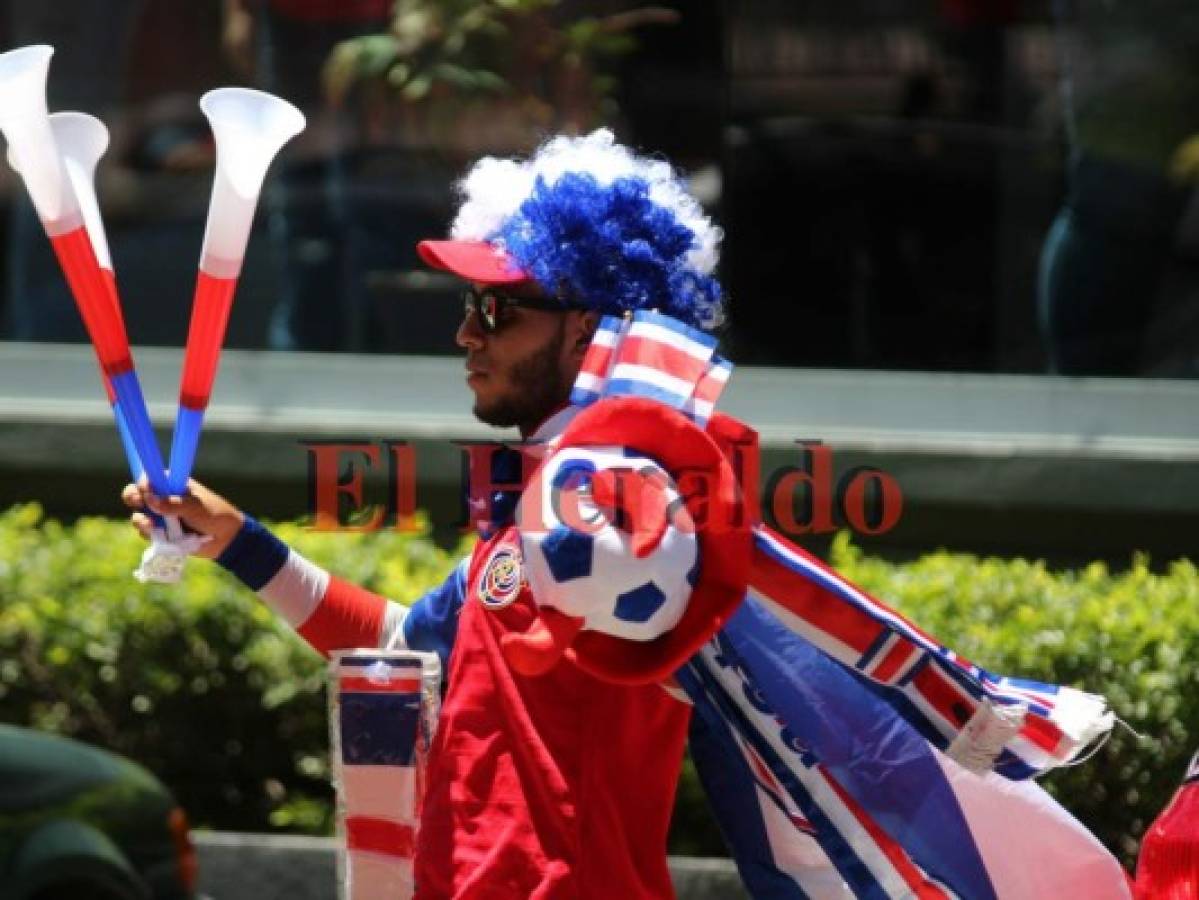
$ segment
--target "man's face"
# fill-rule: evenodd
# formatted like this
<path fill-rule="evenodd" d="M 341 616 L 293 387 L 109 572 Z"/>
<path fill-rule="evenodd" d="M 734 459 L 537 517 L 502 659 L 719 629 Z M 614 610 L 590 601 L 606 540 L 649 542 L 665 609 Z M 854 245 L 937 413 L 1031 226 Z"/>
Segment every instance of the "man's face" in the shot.
<path fill-rule="evenodd" d="M 484 423 L 498 427 L 518 427 L 526 437 L 551 414 L 566 403 L 594 324 L 594 315 L 577 311 L 562 312 L 508 307 L 503 313 L 494 332 L 486 332 L 475 313 L 468 313 L 456 333 L 456 341 L 466 352 L 467 384 L 475 395 L 473 414 Z M 506 289 L 506 293 L 522 296 L 520 289 Z"/>

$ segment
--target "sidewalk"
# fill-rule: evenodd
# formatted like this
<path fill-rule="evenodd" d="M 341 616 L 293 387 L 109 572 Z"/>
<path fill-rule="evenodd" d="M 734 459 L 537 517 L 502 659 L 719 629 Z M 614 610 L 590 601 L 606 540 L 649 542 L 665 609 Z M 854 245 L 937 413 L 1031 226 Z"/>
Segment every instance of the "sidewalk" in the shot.
<path fill-rule="evenodd" d="M 216 900 L 336 900 L 336 841 L 329 838 L 223 832 L 197 832 L 193 834 L 199 858 L 199 890 L 203 896 Z M 671 857 L 670 863 L 678 900 L 740 900 L 747 897 L 730 859 Z"/>

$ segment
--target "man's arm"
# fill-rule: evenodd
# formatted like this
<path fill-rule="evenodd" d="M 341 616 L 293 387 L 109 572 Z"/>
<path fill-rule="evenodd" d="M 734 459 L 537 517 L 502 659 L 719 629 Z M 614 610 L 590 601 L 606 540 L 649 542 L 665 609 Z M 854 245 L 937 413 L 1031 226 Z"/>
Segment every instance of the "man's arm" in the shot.
<path fill-rule="evenodd" d="M 254 591 L 319 652 L 327 656 L 334 650 L 395 645 L 394 638 L 400 631 L 408 609 L 403 606 L 330 574 L 286 545 L 265 527 L 250 516 L 243 516 L 242 527 L 216 561 Z"/>
<path fill-rule="evenodd" d="M 441 584 L 408 608 L 330 574 L 283 543 L 263 525 L 193 479 L 185 496 L 162 498 L 154 496 L 145 484 L 127 486 L 121 497 L 127 505 L 135 509 L 130 522 L 147 539 L 153 524 L 141 509 L 179 517 L 186 527 L 209 538 L 196 554 L 216 561 L 252 589 L 312 646 L 327 657 L 333 650 L 361 647 L 408 648 L 438 653 L 445 665 L 454 640 L 465 586 L 465 561 Z"/>

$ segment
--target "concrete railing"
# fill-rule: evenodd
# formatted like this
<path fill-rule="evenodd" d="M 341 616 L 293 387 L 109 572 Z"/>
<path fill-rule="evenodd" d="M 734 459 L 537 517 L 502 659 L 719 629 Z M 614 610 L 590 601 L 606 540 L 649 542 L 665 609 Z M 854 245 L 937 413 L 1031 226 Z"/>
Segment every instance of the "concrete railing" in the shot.
<path fill-rule="evenodd" d="M 903 494 L 902 516 L 894 530 L 865 545 L 915 552 L 938 547 L 1083 560 L 1105 557 L 1127 562 L 1131 549 L 1149 550 L 1157 560 L 1193 553 L 1193 524 L 1199 508 L 1199 382 L 1154 380 L 740 368 L 719 406 L 759 430 L 763 444 L 763 494 L 771 475 L 802 461 L 796 440 L 820 440 L 833 451 L 833 480 L 866 465 L 894 476 Z M 374 444 L 386 462 L 383 440 L 407 441 L 415 450 L 416 501 L 450 537 L 459 518 L 463 452 L 452 443 L 503 437 L 473 420 L 460 358 L 230 351 L 224 355 L 197 462 L 197 475 L 262 517 L 295 517 L 308 509 L 309 456 L 301 441 L 359 440 Z M 0 343 L 0 505 L 36 498 L 54 515 L 122 511 L 115 492 L 128 477 L 89 347 Z M 167 429 L 174 419 L 181 353 L 149 347 L 137 355 L 153 419 Z M 378 464 L 367 492 L 378 500 L 387 498 L 387 472 Z"/>
<path fill-rule="evenodd" d="M 194 834 L 199 860 L 200 892 L 213 900 L 333 900 L 336 896 L 336 843 L 335 839 L 221 832 Z M 740 900 L 748 897 L 730 859 L 671 857 L 670 862 L 672 875 L 679 900 Z"/>

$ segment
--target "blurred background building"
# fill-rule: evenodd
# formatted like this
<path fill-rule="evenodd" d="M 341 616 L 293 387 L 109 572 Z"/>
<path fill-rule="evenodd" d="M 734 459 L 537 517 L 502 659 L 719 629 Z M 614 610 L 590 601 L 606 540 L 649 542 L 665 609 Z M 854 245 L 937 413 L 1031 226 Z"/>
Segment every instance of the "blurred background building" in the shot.
<path fill-rule="evenodd" d="M 732 304 L 725 346 L 742 367 L 762 366 L 763 390 L 780 396 L 777 409 L 757 411 L 778 429 L 779 460 L 793 438 L 826 437 L 864 458 L 899 465 L 909 451 L 932 463 L 913 485 L 953 470 L 943 457 L 1043 460 L 1013 484 L 978 474 L 912 494 L 910 546 L 948 540 L 1022 551 L 1056 544 L 1023 533 L 1039 511 L 1102 507 L 1104 518 L 1062 519 L 1058 537 L 1109 528 L 1136 506 L 1139 524 L 1105 544 L 1112 553 L 1134 538 L 1196 524 L 1199 489 L 1180 473 L 1199 453 L 1199 426 L 1190 410 L 1199 358 L 1199 17 L 1183 0 L 937 0 L 916 4 L 885 0 L 695 0 L 658 6 L 619 0 L 281 0 L 77 0 L 69 5 L 2 0 L 0 46 L 53 43 L 50 108 L 80 108 L 104 117 L 114 137 L 98 179 L 131 339 L 140 347 L 178 348 L 184 340 L 211 176 L 213 146 L 195 100 L 218 84 L 259 85 L 299 104 L 311 124 L 271 170 L 226 340 L 237 351 L 319 352 L 323 357 L 231 355 L 215 403 L 272 406 L 280 398 L 255 395 L 254 365 L 342 380 L 362 410 L 395 412 L 403 397 L 360 382 L 379 373 L 363 355 L 457 356 L 452 337 L 460 312 L 452 282 L 419 266 L 414 241 L 445 232 L 454 206 L 453 181 L 479 153 L 524 154 L 551 132 L 611 125 L 622 140 L 675 161 L 727 232 L 721 273 Z M 80 321 L 21 187 L 6 168 L 0 179 L 0 350 L 38 358 L 38 345 L 84 342 Z M 18 500 L 38 482 L 70 512 L 79 493 L 12 453 L 8 470 L 47 474 L 0 497 Z M 960 515 L 941 511 L 920 528 L 920 497 L 961 497 Z M 162 402 L 171 401 L 171 355 L 164 350 Z M 1109 487 L 1143 464 L 1121 501 Z M 889 407 L 868 403 L 881 391 L 899 391 Z M 1045 499 L 1071 483 L 1074 501 Z M 14 412 L 10 436 L 31 425 Z M 1080 475 L 1098 459 L 1116 467 Z"/>

